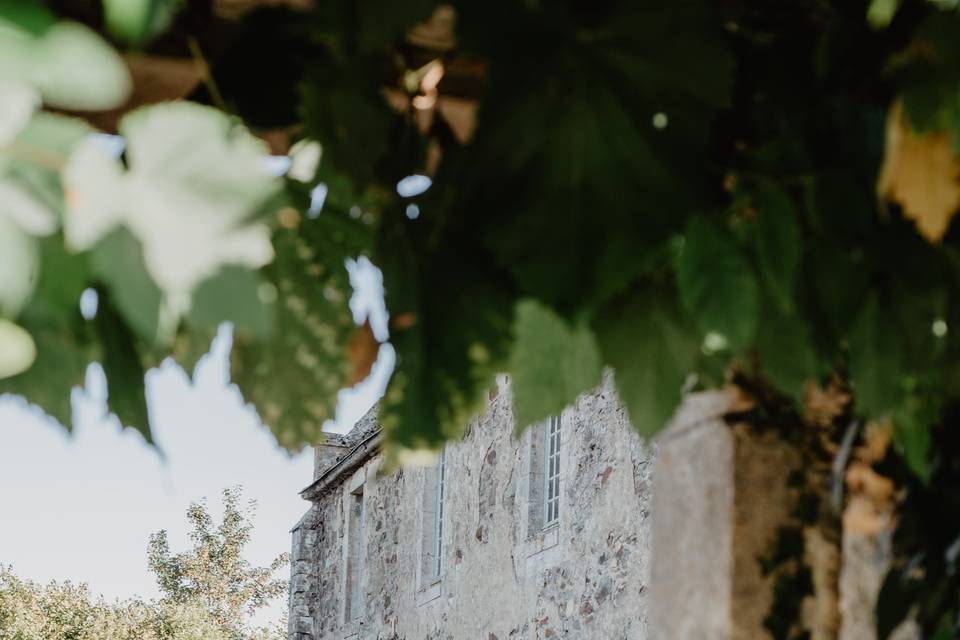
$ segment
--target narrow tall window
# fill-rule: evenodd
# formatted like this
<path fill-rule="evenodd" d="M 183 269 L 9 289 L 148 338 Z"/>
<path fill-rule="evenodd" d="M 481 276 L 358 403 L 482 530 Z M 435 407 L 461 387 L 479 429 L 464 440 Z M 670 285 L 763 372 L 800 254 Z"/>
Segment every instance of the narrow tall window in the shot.
<path fill-rule="evenodd" d="M 435 466 L 425 469 L 422 499 L 422 533 L 420 587 L 425 587 L 437 582 L 442 574 L 443 564 L 444 524 L 444 507 L 446 488 L 446 451 L 442 450 Z"/>
<path fill-rule="evenodd" d="M 345 617 L 348 622 L 360 617 L 362 606 L 361 575 L 362 567 L 362 542 L 364 523 L 364 514 L 365 506 L 364 502 L 363 485 L 349 495 L 348 512 L 348 546 L 345 595 L 346 599 L 345 608 Z"/>
<path fill-rule="evenodd" d="M 557 522 L 559 518 L 560 472 L 561 423 L 560 416 L 552 416 L 544 427 L 544 433 L 546 440 L 544 447 L 544 489 L 543 493 L 544 501 L 544 511 L 543 524 L 545 528 Z"/>
<path fill-rule="evenodd" d="M 437 502 L 436 509 L 435 542 L 435 577 L 439 577 L 442 573 L 443 547 L 444 505 L 446 465 L 446 450 L 444 448 L 440 455 L 437 472 L 437 486 L 436 490 Z"/>

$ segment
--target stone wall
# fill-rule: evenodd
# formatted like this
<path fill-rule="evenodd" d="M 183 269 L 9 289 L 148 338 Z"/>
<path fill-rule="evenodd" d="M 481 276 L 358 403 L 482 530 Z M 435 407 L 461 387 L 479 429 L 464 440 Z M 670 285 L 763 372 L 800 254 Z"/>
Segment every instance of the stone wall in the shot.
<path fill-rule="evenodd" d="M 502 380 L 484 415 L 472 422 L 463 441 L 447 447 L 446 464 L 443 570 L 439 583 L 422 585 L 420 562 L 423 523 L 421 499 L 430 470 L 405 470 L 389 476 L 378 476 L 379 455 L 373 454 L 318 496 L 293 533 L 290 635 L 295 640 L 346 639 L 570 639 L 641 640 L 646 638 L 646 583 L 648 571 L 651 450 L 641 445 L 608 379 L 597 391 L 583 396 L 562 415 L 560 525 L 542 530 L 531 517 L 530 497 L 536 497 L 536 459 L 531 461 L 534 429 L 515 437 L 509 386 Z M 364 495 L 362 614 L 357 621 L 345 621 L 345 502 L 361 489 Z M 350 438 L 338 440 L 339 452 L 320 451 L 327 463 L 333 457 L 348 461 L 349 450 L 362 437 L 369 438 L 372 417 L 367 418 Z"/>

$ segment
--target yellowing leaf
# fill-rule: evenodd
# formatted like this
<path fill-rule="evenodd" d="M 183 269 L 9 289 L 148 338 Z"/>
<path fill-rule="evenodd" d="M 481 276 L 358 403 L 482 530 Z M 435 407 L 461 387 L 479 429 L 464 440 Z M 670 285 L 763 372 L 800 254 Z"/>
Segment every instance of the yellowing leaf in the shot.
<path fill-rule="evenodd" d="M 915 222 L 920 233 L 932 243 L 938 243 L 946 231 L 954 214 L 960 206 L 960 161 L 954 152 L 950 136 L 944 132 L 920 135 L 911 129 L 899 103 L 892 108 L 888 117 L 886 141 L 886 151 L 877 186 L 878 196 L 901 204 L 905 216 Z"/>

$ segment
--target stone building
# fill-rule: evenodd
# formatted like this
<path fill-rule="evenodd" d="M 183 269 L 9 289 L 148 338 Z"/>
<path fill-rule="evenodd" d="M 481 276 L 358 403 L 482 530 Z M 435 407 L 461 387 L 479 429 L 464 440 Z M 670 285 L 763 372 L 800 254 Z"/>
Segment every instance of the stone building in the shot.
<path fill-rule="evenodd" d="M 379 476 L 381 433 L 373 410 L 345 436 L 334 436 L 316 450 L 314 482 L 301 493 L 313 505 L 293 530 L 290 637 L 296 640 L 405 640 L 442 639 L 519 640 L 548 638 L 622 640 L 646 639 L 646 582 L 649 554 L 649 480 L 652 454 L 633 431 L 609 380 L 559 415 L 516 436 L 508 382 L 501 379 L 483 414 L 472 421 L 462 441 L 449 444 L 434 465 Z"/>

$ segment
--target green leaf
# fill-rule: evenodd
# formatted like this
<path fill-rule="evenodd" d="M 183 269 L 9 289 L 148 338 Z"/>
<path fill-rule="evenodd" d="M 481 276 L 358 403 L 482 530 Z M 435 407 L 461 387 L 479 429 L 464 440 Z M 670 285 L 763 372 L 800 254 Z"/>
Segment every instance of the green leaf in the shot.
<path fill-rule="evenodd" d="M 90 255 L 90 262 L 93 275 L 107 286 L 114 304 L 128 325 L 148 344 L 157 341 L 161 300 L 161 292 L 145 268 L 139 241 L 125 229 L 119 229 L 110 233 L 96 245 Z"/>
<path fill-rule="evenodd" d="M 107 404 L 109 410 L 117 416 L 122 426 L 131 427 L 138 431 L 148 443 L 152 443 L 145 389 L 145 371 L 139 355 L 139 350 L 133 334 L 113 307 L 107 292 L 101 289 L 99 293 L 98 311 L 96 317 L 96 325 L 102 347 L 102 364 L 107 382 L 108 396 Z"/>
<path fill-rule="evenodd" d="M 82 383 L 91 354 L 89 348 L 77 334 L 68 316 L 49 306 L 31 303 L 20 317 L 20 324 L 33 337 L 37 350 L 36 360 L 28 370 L 17 376 L 0 380 L 0 393 L 10 393 L 22 396 L 29 402 L 36 405 L 69 429 L 72 423 L 71 390 Z"/>
<path fill-rule="evenodd" d="M 516 294 L 477 249 L 476 236 L 468 226 L 459 229 L 465 235 L 454 243 L 424 244 L 415 227 L 393 210 L 394 216 L 385 216 L 375 260 L 383 270 L 387 306 L 391 317 L 391 341 L 397 353 L 397 365 L 381 404 L 381 422 L 389 436 L 391 444 L 417 448 L 436 448 L 445 441 L 462 435 L 470 420 L 481 409 L 497 373 L 504 370 L 510 352 Z M 456 331 L 446 331 L 441 327 L 457 327 Z"/>
<path fill-rule="evenodd" d="M 797 270 L 800 262 L 802 247 L 802 236 L 797 219 L 795 210 L 788 194 L 772 184 L 764 184 L 754 192 L 753 199 L 756 215 L 756 243 L 760 269 L 782 312 L 789 313 L 793 310 Z"/>
<path fill-rule="evenodd" d="M 60 234 L 40 240 L 40 251 L 42 267 L 34 296 L 36 300 L 53 306 L 66 317 L 79 317 L 79 302 L 83 291 L 90 286 L 90 273 L 86 255 L 68 253 L 65 249 L 62 236 Z"/>
<path fill-rule="evenodd" d="M 672 288 L 651 286 L 643 290 L 635 292 L 604 308 L 596 318 L 594 326 L 605 362 L 613 366 L 619 395 L 627 407 L 633 426 L 643 437 L 650 438 L 664 427 L 681 402 L 681 390 L 689 374 L 693 372 L 699 349 L 699 337 L 676 300 Z"/>
<path fill-rule="evenodd" d="M 600 382 L 602 371 L 602 359 L 594 336 L 589 327 L 583 324 L 569 325 L 552 311 L 534 300 L 522 300 L 517 304 L 514 325 L 514 347 L 510 362 L 510 370 L 517 429 L 521 429 L 559 412 L 581 393 L 594 387 Z"/>
<path fill-rule="evenodd" d="M 56 22 L 56 18 L 50 10 L 43 3 L 36 0 L 5 0 L 0 9 L 0 18 L 18 27 L 29 34 L 35 36 L 39 36 L 48 28 Z"/>
<path fill-rule="evenodd" d="M 25 29 L 8 28 L 0 29 L 0 53 L 6 62 L 0 69 L 0 80 L 15 84 L 25 84 L 33 87 L 41 93 L 46 104 L 53 107 L 82 110 L 99 110 L 119 107 L 128 97 L 132 88 L 132 82 L 127 68 L 119 54 L 102 38 L 91 29 L 76 22 L 62 20 L 47 24 L 41 20 L 25 20 Z"/>
<path fill-rule="evenodd" d="M 749 345 L 755 336 L 758 316 L 758 289 L 755 276 L 730 230 L 717 221 L 698 215 L 690 221 L 687 228 L 684 247 L 677 264 L 677 281 L 682 301 L 704 334 L 716 333 L 726 339 L 733 349 L 742 349 Z"/>
<path fill-rule="evenodd" d="M 28 332 L 13 322 L 0 317 L 0 379 L 11 377 L 28 370 L 36 358 L 36 345 Z"/>
<path fill-rule="evenodd" d="M 703 163 L 715 114 L 729 99 L 733 65 L 721 31 L 704 6 L 656 1 L 630 3 L 526 4 L 505 2 L 458 9 L 458 34 L 490 54 L 488 84 L 473 141 L 463 152 L 463 166 L 445 176 L 446 158 L 432 189 L 442 190 L 447 181 L 457 190 L 447 216 L 471 218 L 499 267 L 511 273 L 523 294 L 538 298 L 568 319 L 595 308 L 628 288 L 650 265 L 643 257 L 681 229 L 689 212 L 706 207 L 711 179 Z"/>
<path fill-rule="evenodd" d="M 323 215 L 314 220 L 305 220 L 296 231 L 280 230 L 274 235 L 275 261 L 262 271 L 278 295 L 278 302 L 265 308 L 273 311 L 273 330 L 268 338 L 253 340 L 241 333 L 235 336 L 231 358 L 233 378 L 247 399 L 255 404 L 263 420 L 272 430 L 281 446 L 293 450 L 322 441 L 322 423 L 334 417 L 338 391 L 349 384 L 353 367 L 347 357 L 347 345 L 356 328 L 348 304 L 352 292 L 342 256 L 359 254 L 361 248 L 353 244 L 352 226 L 361 224 L 326 210 Z"/>
<path fill-rule="evenodd" d="M 929 481 L 931 472 L 929 461 L 931 441 L 931 431 L 939 418 L 938 404 L 927 398 L 913 394 L 893 413 L 893 441 L 902 454 L 910 469 L 924 482 Z"/>
<path fill-rule="evenodd" d="M 876 29 L 882 29 L 887 27 L 892 20 L 899 6 L 900 0 L 872 0 L 868 9 L 867 15 L 867 19 L 871 26 Z"/>
<path fill-rule="evenodd" d="M 227 266 L 223 268 L 214 276 L 201 283 L 194 292 L 193 301 L 188 317 L 189 322 L 199 327 L 214 328 L 224 321 L 232 322 L 237 332 L 259 338 L 267 336 L 271 331 L 273 316 L 273 302 L 265 303 L 261 298 L 267 290 L 275 299 L 276 293 L 273 285 L 265 282 L 258 274 L 242 267 Z"/>
<path fill-rule="evenodd" d="M 111 35 L 120 40 L 131 44 L 138 45 L 143 43 L 167 28 L 173 16 L 178 4 L 176 0 L 103 0 L 105 18 L 107 29 Z"/>
<path fill-rule="evenodd" d="M 881 312 L 879 296 L 875 292 L 867 299 L 854 323 L 849 336 L 849 368 L 858 408 L 870 417 L 879 418 L 889 414 L 900 405 L 904 397 L 902 374 L 903 355 L 901 341 L 895 324 Z"/>
<path fill-rule="evenodd" d="M 3 257 L 3 266 L 0 270 L 0 316 L 15 318 L 27 304 L 34 289 L 39 268 L 39 253 L 36 240 L 6 215 L 0 212 L 0 253 Z"/>
<path fill-rule="evenodd" d="M 758 328 L 756 344 L 762 370 L 769 379 L 778 389 L 798 399 L 802 397 L 804 386 L 807 381 L 817 379 L 822 369 L 812 338 L 812 334 L 809 324 L 796 312 L 788 314 L 779 309 L 773 302 L 767 299 Z"/>

